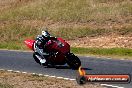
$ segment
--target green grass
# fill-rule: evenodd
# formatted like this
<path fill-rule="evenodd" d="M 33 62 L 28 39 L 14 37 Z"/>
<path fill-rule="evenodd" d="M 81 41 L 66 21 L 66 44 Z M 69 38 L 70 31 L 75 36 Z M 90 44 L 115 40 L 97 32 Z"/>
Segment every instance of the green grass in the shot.
<path fill-rule="evenodd" d="M 109 49 L 105 48 L 77 48 L 73 47 L 72 46 L 71 51 L 77 54 L 89 55 L 87 54 L 92 55 L 105 56 L 109 56 L 113 57 L 113 56 L 117 57 L 121 57 L 130 58 L 132 57 L 132 49 L 122 48 L 107 48 Z"/>

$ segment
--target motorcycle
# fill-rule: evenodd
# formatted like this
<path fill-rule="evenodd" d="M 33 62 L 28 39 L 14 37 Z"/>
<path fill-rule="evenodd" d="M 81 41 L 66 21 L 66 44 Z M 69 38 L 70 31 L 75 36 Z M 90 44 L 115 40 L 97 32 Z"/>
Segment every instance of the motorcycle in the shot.
<path fill-rule="evenodd" d="M 74 69 L 78 69 L 81 65 L 81 61 L 80 60 L 77 56 L 70 52 L 70 46 L 66 41 L 61 38 L 57 38 L 56 40 L 50 40 L 46 43 L 45 47 L 46 51 L 50 52 L 48 53 L 53 53 L 47 57 L 46 58 L 47 62 L 48 62 L 47 66 L 52 65 L 52 66 L 59 65 L 63 65 L 67 63 L 68 64 L 70 68 Z M 23 42 L 27 45 L 27 48 L 28 46 L 31 50 L 35 51 L 36 47 L 35 49 L 35 40 L 32 40 L 28 39 Z M 40 51 L 38 49 L 38 52 L 34 52 L 33 55 L 34 60 L 38 63 L 41 64 L 40 61 L 42 58 L 43 60 L 43 56 L 40 52 L 39 54 Z"/>

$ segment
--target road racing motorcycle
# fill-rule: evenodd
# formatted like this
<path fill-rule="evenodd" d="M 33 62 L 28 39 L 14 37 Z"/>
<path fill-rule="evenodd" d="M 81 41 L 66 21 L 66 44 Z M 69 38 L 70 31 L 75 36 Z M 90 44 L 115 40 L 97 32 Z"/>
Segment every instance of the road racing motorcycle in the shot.
<path fill-rule="evenodd" d="M 50 40 L 46 43 L 45 47 L 46 51 L 50 52 L 48 53 L 53 53 L 47 57 L 46 56 L 47 63 L 48 61 L 47 67 L 49 66 L 64 65 L 67 63 L 68 64 L 70 68 L 74 69 L 78 69 L 81 65 L 81 61 L 80 60 L 77 56 L 70 52 L 70 46 L 65 40 L 61 38 L 57 38 L 56 40 Z M 28 47 L 32 50 L 34 51 L 35 49 L 35 40 L 32 40 L 28 39 L 23 42 L 28 46 L 26 47 Z M 38 52 L 34 52 L 33 55 L 34 60 L 38 63 L 41 64 L 40 62 L 41 58 L 42 60 L 44 56 L 40 53 L 39 54 L 39 49 Z"/>

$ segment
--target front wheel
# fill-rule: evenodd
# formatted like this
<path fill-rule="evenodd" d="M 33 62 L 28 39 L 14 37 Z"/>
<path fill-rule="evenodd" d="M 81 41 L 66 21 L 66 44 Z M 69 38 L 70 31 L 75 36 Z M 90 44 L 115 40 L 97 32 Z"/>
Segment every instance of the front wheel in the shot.
<path fill-rule="evenodd" d="M 72 53 L 68 53 L 66 56 L 66 59 L 67 63 L 71 68 L 76 70 L 77 69 L 81 66 L 81 62 L 79 58 Z"/>

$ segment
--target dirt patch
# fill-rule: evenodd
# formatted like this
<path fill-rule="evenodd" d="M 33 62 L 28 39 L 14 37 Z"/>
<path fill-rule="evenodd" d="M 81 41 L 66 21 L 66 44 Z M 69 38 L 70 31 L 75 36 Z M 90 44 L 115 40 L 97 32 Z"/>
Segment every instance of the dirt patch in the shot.
<path fill-rule="evenodd" d="M 60 79 L 45 77 L 40 77 L 36 75 L 27 74 L 15 73 L 3 71 L 0 71 L 0 84 L 2 84 L 6 86 L 7 85 L 8 85 L 12 86 L 8 88 L 12 88 L 11 87 L 13 88 L 105 88 L 103 87 L 102 87 L 98 84 L 86 84 L 81 86 L 79 85 L 74 81 L 69 81 Z"/>
<path fill-rule="evenodd" d="M 132 50 L 132 37 L 117 36 L 106 36 L 104 37 L 90 37 L 80 38 L 75 40 L 67 41 L 69 42 L 71 46 L 76 47 L 96 47 L 101 48 L 99 47 L 104 48 L 112 48 L 116 47 L 123 48 L 131 48 Z"/>

